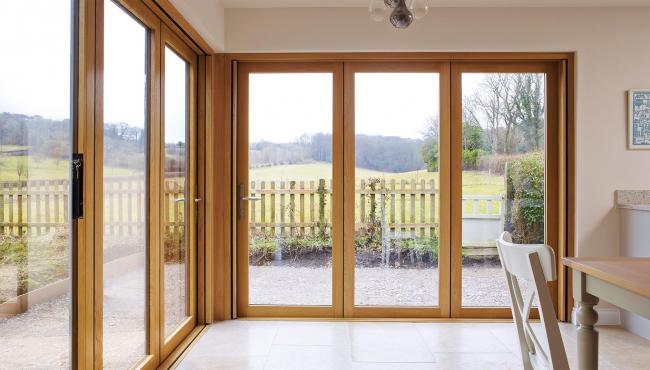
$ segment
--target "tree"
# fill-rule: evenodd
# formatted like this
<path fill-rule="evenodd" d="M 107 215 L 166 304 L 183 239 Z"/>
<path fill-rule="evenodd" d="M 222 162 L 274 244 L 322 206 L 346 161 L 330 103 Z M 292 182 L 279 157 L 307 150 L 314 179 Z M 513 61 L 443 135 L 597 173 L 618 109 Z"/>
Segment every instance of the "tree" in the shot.
<path fill-rule="evenodd" d="M 428 172 L 434 172 L 438 171 L 439 167 L 439 122 L 438 118 L 430 117 L 427 121 L 423 135 L 424 137 L 424 142 L 420 149 L 420 157 L 425 164 Z"/>
<path fill-rule="evenodd" d="M 479 158 L 483 149 L 484 135 L 483 129 L 481 128 L 479 124 L 472 122 L 463 122 L 462 133 L 462 147 L 463 169 L 477 169 L 478 167 Z"/>

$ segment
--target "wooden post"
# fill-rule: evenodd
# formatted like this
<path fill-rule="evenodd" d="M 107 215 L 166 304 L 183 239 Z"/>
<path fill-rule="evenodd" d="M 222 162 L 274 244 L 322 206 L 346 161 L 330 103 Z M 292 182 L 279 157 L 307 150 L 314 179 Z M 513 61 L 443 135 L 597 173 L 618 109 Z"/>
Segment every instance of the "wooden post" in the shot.
<path fill-rule="evenodd" d="M 435 235 L 436 215 L 436 198 L 437 192 L 435 186 L 435 180 L 431 179 L 429 182 L 430 198 L 430 210 L 429 208 L 430 220 L 429 222 L 431 226 L 429 230 L 430 236 L 432 239 Z"/>
<path fill-rule="evenodd" d="M 309 193 L 310 215 L 310 219 L 309 219 L 312 226 L 311 229 L 311 235 L 314 236 L 316 235 L 316 224 L 317 224 L 315 216 L 315 189 L 314 182 L 313 180 L 309 182 L 309 187 L 310 191 Z"/>
<path fill-rule="evenodd" d="M 280 185 L 280 224 L 281 222 L 280 232 L 281 236 L 284 236 L 286 232 L 285 231 L 285 182 L 281 180 Z"/>
<path fill-rule="evenodd" d="M 415 207 L 416 201 L 416 181 L 415 179 L 411 179 L 411 184 L 410 205 L 410 221 L 411 225 L 410 230 L 412 236 L 415 236 L 415 217 L 416 211 Z"/>
<path fill-rule="evenodd" d="M 295 209 L 296 211 L 295 202 L 295 195 L 294 191 L 295 189 L 296 181 L 290 181 L 289 184 L 290 193 L 289 198 L 289 207 L 290 229 L 290 235 L 293 236 L 295 235 Z"/>
<path fill-rule="evenodd" d="M 261 197 L 260 203 L 261 223 L 264 224 L 266 223 L 266 196 L 265 192 L 266 186 L 266 182 L 264 181 L 260 181 L 260 199 Z M 261 229 L 262 234 L 265 234 L 266 230 L 266 226 L 262 226 Z"/>
<path fill-rule="evenodd" d="M 304 181 L 300 181 L 299 188 L 300 186 L 300 192 L 299 196 L 300 200 L 300 235 L 303 236 L 305 235 L 305 225 L 304 227 L 305 219 L 305 196 L 304 192 L 305 188 L 305 184 Z"/>
<path fill-rule="evenodd" d="M 270 184 L 270 191 L 271 189 L 270 198 L 270 221 L 274 226 L 274 233 L 277 238 L 278 234 L 278 230 L 279 231 L 276 225 L 276 206 L 275 185 L 275 181 L 271 181 Z"/>
<path fill-rule="evenodd" d="M 390 214 L 389 219 L 391 233 L 395 231 L 396 211 L 396 183 L 395 179 L 391 179 L 390 184 Z"/>
<path fill-rule="evenodd" d="M 400 185 L 401 186 L 400 193 L 400 215 L 401 229 L 400 227 L 401 232 L 405 232 L 406 230 L 406 222 L 407 224 L 406 215 L 406 193 L 405 195 L 406 187 L 406 180 L 402 178 Z"/>
<path fill-rule="evenodd" d="M 325 179 L 319 179 L 319 186 L 318 190 L 319 196 L 319 232 L 322 236 L 326 234 L 325 215 L 325 202 L 326 204 L 325 195 Z"/>
<path fill-rule="evenodd" d="M 426 222 L 425 217 L 425 207 L 426 181 L 423 179 L 421 179 L 420 186 L 420 222 L 421 226 L 420 227 L 420 236 L 422 239 L 425 235 L 425 226 L 424 226 Z"/>

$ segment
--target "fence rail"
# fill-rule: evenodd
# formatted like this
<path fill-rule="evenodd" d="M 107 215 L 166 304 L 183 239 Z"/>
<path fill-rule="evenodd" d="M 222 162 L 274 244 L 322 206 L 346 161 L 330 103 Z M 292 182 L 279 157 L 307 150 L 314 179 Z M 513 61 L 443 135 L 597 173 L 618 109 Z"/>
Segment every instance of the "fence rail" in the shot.
<path fill-rule="evenodd" d="M 0 235 L 21 235 L 25 234 L 36 235 L 44 234 L 69 224 L 69 180 L 35 180 L 28 181 L 0 182 Z M 146 222 L 146 201 L 145 180 L 141 177 L 115 177 L 104 180 L 104 234 L 109 235 L 141 235 L 144 230 Z M 184 198 L 183 182 L 178 178 L 171 176 L 165 181 L 165 209 L 166 231 L 175 231 L 183 226 L 184 208 L 176 199 Z"/>
<path fill-rule="evenodd" d="M 317 181 L 251 181 L 249 191 L 251 197 L 259 197 L 258 201 L 249 202 L 249 227 L 251 231 L 280 235 L 315 235 L 331 232 L 332 180 L 321 179 Z M 364 179 L 357 182 L 355 193 L 355 230 L 371 227 L 374 224 L 395 233 L 411 235 L 432 236 L 438 226 L 438 215 L 439 193 L 434 180 L 387 180 Z M 32 181 L 0 182 L 0 235 L 42 234 L 64 226 L 68 223 L 69 180 L 36 180 Z M 145 181 L 140 177 L 115 177 L 104 181 L 104 232 L 108 235 L 136 235 L 143 231 L 146 223 L 145 204 L 146 200 Z M 462 200 L 463 219 L 499 219 L 503 217 L 503 196 L 485 196 L 465 195 Z M 180 199 L 184 198 L 183 185 L 178 178 L 168 178 L 164 185 L 165 199 L 163 208 L 167 231 L 171 232 L 183 226 L 184 208 Z"/>

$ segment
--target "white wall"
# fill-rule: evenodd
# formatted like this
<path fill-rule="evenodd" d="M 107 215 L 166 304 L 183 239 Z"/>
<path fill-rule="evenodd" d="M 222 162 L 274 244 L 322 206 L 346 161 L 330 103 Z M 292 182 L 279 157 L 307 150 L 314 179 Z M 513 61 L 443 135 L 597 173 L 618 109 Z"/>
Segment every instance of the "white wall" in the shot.
<path fill-rule="evenodd" d="M 220 0 L 170 0 L 174 6 L 186 19 L 213 49 L 218 52 L 224 51 L 225 38 L 224 15 L 224 9 Z"/>
<path fill-rule="evenodd" d="M 650 151 L 626 151 L 626 90 L 633 88 L 650 88 L 650 8 L 432 8 L 426 18 L 417 21 L 407 30 L 394 30 L 387 22 L 375 23 L 370 20 L 366 8 L 295 8 L 291 9 L 226 9 L 226 52 L 376 51 L 576 51 L 576 106 L 577 254 L 583 256 L 610 256 L 619 254 L 619 236 L 618 213 L 614 206 L 614 190 L 619 189 L 650 189 Z"/>

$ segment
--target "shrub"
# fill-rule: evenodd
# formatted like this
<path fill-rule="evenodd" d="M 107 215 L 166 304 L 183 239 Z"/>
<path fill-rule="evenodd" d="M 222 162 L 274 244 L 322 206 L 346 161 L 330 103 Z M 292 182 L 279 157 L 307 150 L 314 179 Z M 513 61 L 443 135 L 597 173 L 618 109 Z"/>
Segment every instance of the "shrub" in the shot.
<path fill-rule="evenodd" d="M 521 244 L 544 243 L 544 165 L 542 152 L 535 152 L 512 161 L 508 163 L 508 168 L 506 176 L 507 188 L 507 202 L 512 204 L 509 211 L 509 222 L 506 228 L 511 231 L 514 241 Z"/>

